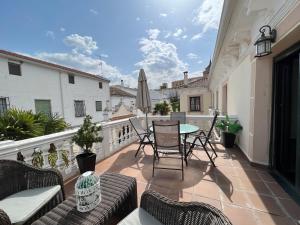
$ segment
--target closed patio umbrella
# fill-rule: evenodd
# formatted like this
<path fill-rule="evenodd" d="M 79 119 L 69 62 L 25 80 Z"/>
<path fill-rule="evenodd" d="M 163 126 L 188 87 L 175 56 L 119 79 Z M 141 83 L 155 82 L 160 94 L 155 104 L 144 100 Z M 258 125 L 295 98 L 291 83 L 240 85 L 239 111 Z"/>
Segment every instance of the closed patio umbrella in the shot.
<path fill-rule="evenodd" d="M 147 132 L 148 130 L 148 119 L 147 115 L 150 111 L 151 113 L 151 101 L 148 87 L 147 83 L 147 79 L 145 73 L 143 69 L 140 69 L 138 80 L 138 88 L 136 100 L 136 107 L 146 114 L 146 118 Z"/>

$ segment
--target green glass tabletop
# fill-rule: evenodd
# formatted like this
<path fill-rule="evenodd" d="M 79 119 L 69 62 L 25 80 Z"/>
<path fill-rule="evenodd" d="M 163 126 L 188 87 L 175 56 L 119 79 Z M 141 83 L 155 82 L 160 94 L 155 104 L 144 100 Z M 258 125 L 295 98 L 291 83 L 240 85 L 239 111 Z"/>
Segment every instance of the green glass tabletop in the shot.
<path fill-rule="evenodd" d="M 189 124 L 180 124 L 180 134 L 188 134 L 193 133 L 199 131 L 200 128 L 197 126 Z M 153 128 L 151 125 L 150 130 L 152 132 L 153 132 Z"/>

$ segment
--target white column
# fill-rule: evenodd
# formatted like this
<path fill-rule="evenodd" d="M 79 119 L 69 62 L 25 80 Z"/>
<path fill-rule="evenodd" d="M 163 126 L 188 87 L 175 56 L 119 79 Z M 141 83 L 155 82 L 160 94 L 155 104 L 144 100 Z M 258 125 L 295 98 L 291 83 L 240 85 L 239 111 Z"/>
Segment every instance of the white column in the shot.
<path fill-rule="evenodd" d="M 56 143 L 55 144 L 57 153 L 57 157 L 58 157 L 56 162 L 57 168 L 61 171 L 62 171 L 65 163 L 64 162 L 62 156 L 62 152 L 64 144 L 64 142 L 58 142 Z"/>
<path fill-rule="evenodd" d="M 41 147 L 39 148 L 42 152 L 43 162 L 43 168 L 47 169 L 52 167 L 50 166 L 49 161 L 49 153 L 50 155 L 49 151 L 50 145 L 48 144 L 46 145 L 39 146 Z"/>

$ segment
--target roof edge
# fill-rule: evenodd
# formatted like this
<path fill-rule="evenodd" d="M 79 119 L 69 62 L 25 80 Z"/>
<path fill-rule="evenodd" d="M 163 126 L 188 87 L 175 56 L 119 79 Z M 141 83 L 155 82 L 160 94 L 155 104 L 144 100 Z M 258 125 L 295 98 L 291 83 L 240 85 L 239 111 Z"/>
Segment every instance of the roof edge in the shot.
<path fill-rule="evenodd" d="M 236 0 L 224 0 L 222 12 L 219 25 L 217 37 L 214 50 L 211 66 L 208 78 L 208 88 L 209 86 L 212 78 L 212 74 L 215 68 L 216 62 L 217 59 L 220 53 L 221 48 L 227 31 L 230 23 L 234 7 L 235 7 Z"/>
<path fill-rule="evenodd" d="M 25 61 L 41 65 L 45 67 L 52 68 L 57 69 L 55 70 L 62 71 L 72 73 L 86 77 L 92 78 L 107 82 L 110 82 L 110 80 L 99 75 L 97 75 L 79 70 L 74 68 L 72 68 L 65 66 L 57 64 L 43 60 L 36 58 L 24 55 L 18 53 L 12 52 L 6 50 L 0 49 L 0 55 L 4 55 L 5 57 L 15 59 L 13 60 L 19 59 L 17 60 Z"/>

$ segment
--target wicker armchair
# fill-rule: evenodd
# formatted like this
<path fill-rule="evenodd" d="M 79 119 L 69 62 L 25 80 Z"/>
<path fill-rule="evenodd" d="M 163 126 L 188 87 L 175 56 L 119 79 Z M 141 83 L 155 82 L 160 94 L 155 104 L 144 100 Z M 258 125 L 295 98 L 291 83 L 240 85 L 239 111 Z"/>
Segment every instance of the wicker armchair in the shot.
<path fill-rule="evenodd" d="M 49 187 L 57 185 L 60 185 L 60 191 L 53 197 L 44 205 L 33 215 L 27 220 L 25 224 L 31 224 L 35 220 L 49 211 L 65 199 L 63 180 L 61 174 L 57 170 L 51 169 L 39 169 L 19 161 L 9 160 L 0 160 L 0 182 L 1 186 L 0 191 L 0 201 L 6 198 L 11 195 L 24 191 L 33 189 Z M 10 224 L 10 219 L 4 211 L 0 209 L 0 224 Z M 18 209 L 18 205 L 15 208 L 16 212 Z"/>
<path fill-rule="evenodd" d="M 214 207 L 204 203 L 196 202 L 179 202 L 171 200 L 154 191 L 149 190 L 144 192 L 141 198 L 141 207 L 164 225 L 221 225 L 232 225 L 228 218 L 219 210 Z"/>

